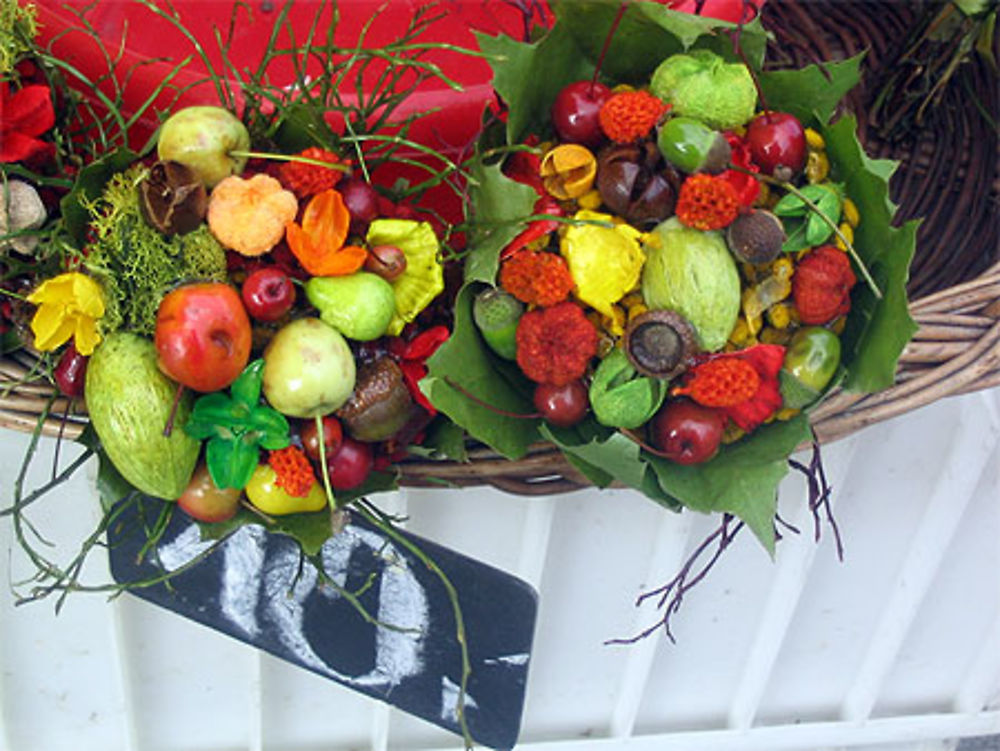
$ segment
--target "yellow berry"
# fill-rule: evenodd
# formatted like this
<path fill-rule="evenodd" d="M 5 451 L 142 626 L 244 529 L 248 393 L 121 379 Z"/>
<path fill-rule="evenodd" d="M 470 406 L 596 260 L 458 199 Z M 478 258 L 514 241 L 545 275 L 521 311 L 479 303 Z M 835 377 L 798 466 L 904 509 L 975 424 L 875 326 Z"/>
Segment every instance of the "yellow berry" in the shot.
<path fill-rule="evenodd" d="M 825 150 L 825 141 L 820 133 L 814 129 L 810 128 L 805 128 L 805 135 L 808 147 L 815 150 Z"/>
<path fill-rule="evenodd" d="M 768 310 L 767 317 L 770 324 L 777 329 L 785 329 L 792 323 L 791 306 L 787 303 L 779 303 L 774 305 Z"/>
<path fill-rule="evenodd" d="M 809 182 L 813 184 L 821 182 L 827 178 L 830 167 L 829 160 L 825 153 L 821 151 L 809 151 L 805 171 L 806 176 Z"/>
<path fill-rule="evenodd" d="M 855 229 L 860 223 L 860 216 L 859 211 L 855 203 L 849 198 L 845 198 L 843 204 L 843 215 L 847 222 Z"/>
<path fill-rule="evenodd" d="M 840 232 L 852 245 L 854 241 L 854 234 L 853 229 L 849 223 L 844 222 L 839 225 Z M 846 252 L 847 246 L 839 235 L 836 238 L 836 247 Z"/>
<path fill-rule="evenodd" d="M 597 190 L 590 190 L 578 198 L 577 201 L 579 208 L 586 210 L 596 210 L 601 207 L 602 201 L 600 194 Z"/>
<path fill-rule="evenodd" d="M 784 408 L 778 410 L 775 416 L 777 420 L 782 421 L 786 421 L 791 419 L 800 413 L 800 409 Z"/>

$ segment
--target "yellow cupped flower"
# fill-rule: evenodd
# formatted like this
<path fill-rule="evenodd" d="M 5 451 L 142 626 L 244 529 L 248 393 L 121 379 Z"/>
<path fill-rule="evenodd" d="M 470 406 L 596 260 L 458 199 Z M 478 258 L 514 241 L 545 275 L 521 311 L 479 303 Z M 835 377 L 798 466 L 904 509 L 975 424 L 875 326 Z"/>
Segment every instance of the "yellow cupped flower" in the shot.
<path fill-rule="evenodd" d="M 101 288 L 93 279 L 79 272 L 68 272 L 45 281 L 35 289 L 27 299 L 38 307 L 30 325 L 35 338 L 35 347 L 42 351 L 53 351 L 72 338 L 79 353 L 86 356 L 91 355 L 101 339 L 96 323 L 104 315 L 105 307 Z"/>
<path fill-rule="evenodd" d="M 630 225 L 614 221 L 611 215 L 585 210 L 576 213 L 573 218 L 581 221 L 602 222 L 603 224 L 581 224 L 568 227 L 561 238 L 560 250 L 567 262 L 576 288 L 575 294 L 583 302 L 609 317 L 614 317 L 612 307 L 637 285 L 645 258 L 640 242 L 641 233 Z"/>

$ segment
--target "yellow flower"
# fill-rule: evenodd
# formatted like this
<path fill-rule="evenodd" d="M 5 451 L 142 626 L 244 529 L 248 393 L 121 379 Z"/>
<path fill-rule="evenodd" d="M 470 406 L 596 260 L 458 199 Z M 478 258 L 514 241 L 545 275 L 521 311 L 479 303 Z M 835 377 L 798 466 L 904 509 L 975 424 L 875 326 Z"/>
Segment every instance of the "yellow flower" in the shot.
<path fill-rule="evenodd" d="M 101 339 L 95 322 L 104 314 L 105 308 L 101 287 L 92 279 L 79 272 L 69 272 L 45 281 L 28 297 L 28 301 L 39 306 L 31 322 L 31 328 L 35 338 L 35 346 L 38 350 L 53 351 L 73 337 L 78 353 L 89 357 Z"/>
<path fill-rule="evenodd" d="M 376 219 L 370 224 L 366 239 L 368 247 L 380 245 L 393 245 L 403 251 L 407 262 L 405 272 L 391 282 L 395 295 L 396 311 L 388 327 L 388 335 L 398 336 L 406 324 L 414 320 L 444 288 L 443 268 L 439 258 L 440 247 L 437 237 L 429 223 L 400 219 Z"/>

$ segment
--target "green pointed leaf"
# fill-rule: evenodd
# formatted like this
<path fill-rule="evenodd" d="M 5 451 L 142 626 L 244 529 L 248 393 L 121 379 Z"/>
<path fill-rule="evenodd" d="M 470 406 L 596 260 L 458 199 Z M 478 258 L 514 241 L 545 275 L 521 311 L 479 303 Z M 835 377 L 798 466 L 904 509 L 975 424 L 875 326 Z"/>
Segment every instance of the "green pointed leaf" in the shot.
<path fill-rule="evenodd" d="M 531 414 L 535 411 L 530 399 L 531 384 L 508 363 L 500 363 L 483 342 L 472 319 L 472 301 L 480 286 L 466 283 L 456 298 L 454 330 L 449 338 L 427 362 L 428 374 L 420 383 L 420 387 L 437 409 L 467 431 L 471 437 L 484 443 L 508 458 L 517 459 L 524 455 L 532 442 L 538 439 L 538 420 L 507 417 L 479 404 L 458 390 L 463 389 L 494 408 L 518 414 Z M 506 377 L 500 373 L 506 366 Z"/>
<path fill-rule="evenodd" d="M 760 76 L 760 84 L 768 105 L 771 109 L 796 115 L 804 124 L 820 125 L 828 122 L 832 117 L 840 101 L 860 81 L 860 65 L 866 53 L 860 53 L 844 61 L 827 63 L 822 66 L 812 65 L 800 69 L 762 72 Z"/>
<path fill-rule="evenodd" d="M 220 428 L 230 428 L 231 421 L 232 400 L 225 394 L 221 392 L 215 392 L 199 397 L 183 427 L 185 433 L 194 438 L 201 440 L 220 435 Z"/>
<path fill-rule="evenodd" d="M 803 216 L 809 211 L 806 205 L 800 196 L 791 193 L 787 193 L 776 203 L 772 210 L 773 213 L 781 217 L 794 217 Z"/>
<path fill-rule="evenodd" d="M 290 428 L 286 417 L 270 407 L 258 406 L 252 411 L 248 425 L 249 430 L 256 431 L 260 436 L 259 442 L 262 448 L 270 450 L 276 450 L 287 447 L 290 442 L 289 434 Z"/>
<path fill-rule="evenodd" d="M 658 2 L 634 2 L 629 4 L 610 43 L 602 68 L 602 76 L 616 81 L 639 85 L 647 85 L 649 74 L 658 64 L 671 55 L 684 52 L 692 48 L 707 48 L 732 61 L 737 58 L 729 32 L 736 26 L 718 19 L 671 10 Z M 598 59 L 607 37 L 607 32 L 619 10 L 621 4 L 597 0 L 566 0 L 555 4 L 554 9 L 561 26 L 569 28 L 581 52 L 592 63 Z M 757 19 L 742 28 L 741 46 L 753 66 L 760 68 L 768 37 Z"/>
<path fill-rule="evenodd" d="M 465 263 L 464 273 L 466 282 L 477 281 L 493 285 L 498 270 L 500 253 L 526 226 L 524 217 L 532 215 L 538 196 L 535 190 L 529 186 L 510 179 L 502 173 L 500 164 L 486 165 L 478 160 L 471 168 L 470 206 L 474 207 L 474 215 L 470 217 L 473 227 L 469 243 L 470 250 Z"/>
<path fill-rule="evenodd" d="M 259 460 L 259 451 L 256 445 L 240 439 L 228 440 L 216 437 L 209 440 L 206 446 L 206 461 L 212 480 L 218 488 L 241 488 L 245 487 Z"/>
<path fill-rule="evenodd" d="M 809 216 L 806 222 L 805 242 L 807 247 L 811 247 L 819 245 L 823 243 L 832 235 L 833 230 L 819 215 L 813 214 Z"/>
<path fill-rule="evenodd" d="M 871 159 L 864 152 L 856 136 L 857 121 L 852 117 L 844 117 L 822 131 L 834 173 L 832 177 L 845 185 L 845 191 L 858 207 L 862 222 L 855 231 L 854 245 L 882 291 L 882 299 L 877 299 L 872 291 L 860 280 L 852 295 L 852 308 L 842 340 L 843 361 L 847 370 L 844 386 L 847 390 L 859 392 L 878 391 L 894 383 L 898 357 L 917 328 L 909 312 L 906 290 L 910 264 L 914 252 L 918 220 L 910 221 L 898 228 L 890 225 L 896 208 L 889 197 L 888 182 L 897 166 L 893 161 Z"/>
<path fill-rule="evenodd" d="M 427 449 L 433 454 L 443 456 L 452 461 L 461 462 L 468 462 L 468 453 L 466 447 L 466 433 L 460 426 L 446 419 L 436 419 L 429 427 L 425 438 L 420 447 L 410 446 L 411 453 L 414 449 Z"/>
<path fill-rule="evenodd" d="M 233 399 L 252 408 L 256 406 L 260 399 L 264 362 L 263 358 L 258 358 L 247 365 L 230 387 L 230 393 Z"/>

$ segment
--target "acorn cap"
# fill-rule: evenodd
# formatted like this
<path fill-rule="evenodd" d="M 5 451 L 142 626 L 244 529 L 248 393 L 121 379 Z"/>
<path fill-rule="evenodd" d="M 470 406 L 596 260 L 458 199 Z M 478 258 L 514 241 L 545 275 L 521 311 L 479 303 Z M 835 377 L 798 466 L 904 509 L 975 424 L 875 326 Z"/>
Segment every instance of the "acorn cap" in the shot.
<path fill-rule="evenodd" d="M 359 368 L 355 388 L 349 400 L 335 413 L 355 440 L 371 442 L 385 440 L 402 428 L 410 419 L 413 402 L 403 378 L 402 371 L 393 359 L 382 357 Z"/>
<path fill-rule="evenodd" d="M 655 378 L 672 379 L 687 369 L 688 362 L 698 350 L 695 329 L 688 320 L 676 312 L 662 309 L 645 311 L 631 320 L 626 330 L 624 350 L 630 362 L 641 374 Z"/>
<path fill-rule="evenodd" d="M 786 237 L 783 226 L 779 218 L 769 211 L 758 209 L 739 215 L 727 228 L 726 241 L 734 256 L 741 261 L 757 265 L 771 262 L 780 254 Z"/>

